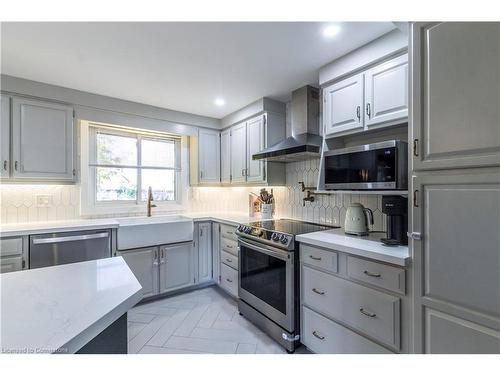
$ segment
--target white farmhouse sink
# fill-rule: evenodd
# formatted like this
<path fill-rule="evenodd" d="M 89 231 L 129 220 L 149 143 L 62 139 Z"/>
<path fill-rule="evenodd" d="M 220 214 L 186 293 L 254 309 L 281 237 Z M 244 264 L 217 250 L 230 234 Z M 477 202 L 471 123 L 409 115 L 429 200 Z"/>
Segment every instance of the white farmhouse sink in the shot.
<path fill-rule="evenodd" d="M 178 215 L 168 215 L 166 216 L 140 217 L 117 218 L 119 224 L 117 236 L 117 246 L 118 250 L 160 245 L 180 242 L 193 241 L 193 219 Z"/>

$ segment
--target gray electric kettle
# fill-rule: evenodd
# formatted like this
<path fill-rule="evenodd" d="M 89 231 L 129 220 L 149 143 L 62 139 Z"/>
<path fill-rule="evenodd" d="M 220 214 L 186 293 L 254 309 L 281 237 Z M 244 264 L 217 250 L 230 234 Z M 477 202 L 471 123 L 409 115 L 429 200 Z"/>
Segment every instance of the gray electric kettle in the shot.
<path fill-rule="evenodd" d="M 344 227 L 345 233 L 350 234 L 362 236 L 369 234 L 369 223 L 373 226 L 374 221 L 372 209 L 366 208 L 360 203 L 353 203 L 348 206 L 345 218 L 345 223 Z"/>

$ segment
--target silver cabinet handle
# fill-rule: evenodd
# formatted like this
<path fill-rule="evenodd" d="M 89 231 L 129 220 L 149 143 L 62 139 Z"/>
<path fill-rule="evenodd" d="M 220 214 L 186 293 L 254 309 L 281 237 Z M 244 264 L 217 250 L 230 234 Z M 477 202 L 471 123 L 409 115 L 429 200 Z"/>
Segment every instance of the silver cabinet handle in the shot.
<path fill-rule="evenodd" d="M 153 265 L 155 266 L 159 264 L 158 261 L 158 250 L 156 249 L 154 250 L 154 254 Z"/>
<path fill-rule="evenodd" d="M 3 164 L 3 168 L 6 172 L 8 168 L 8 161 L 6 160 L 4 160 Z"/>
<path fill-rule="evenodd" d="M 361 119 L 361 113 L 360 115 L 361 110 L 360 106 L 357 106 L 356 113 L 358 120 L 359 123 Z"/>
<path fill-rule="evenodd" d="M 109 232 L 100 233 L 85 235 L 81 235 L 61 237 L 49 238 L 39 238 L 33 239 L 33 244 L 48 244 L 65 242 L 78 241 L 89 240 L 101 238 L 105 238 L 109 237 Z"/>
<path fill-rule="evenodd" d="M 18 165 L 19 165 L 18 161 L 15 161 L 14 166 L 15 171 L 18 171 Z"/>
<path fill-rule="evenodd" d="M 227 278 L 226 277 L 226 281 L 232 283 L 233 281 L 231 279 Z"/>
<path fill-rule="evenodd" d="M 369 318 L 373 318 L 377 316 L 376 315 L 375 313 L 370 313 L 365 310 L 363 309 L 365 308 L 360 308 L 359 311 L 366 316 L 371 317 Z"/>
<path fill-rule="evenodd" d="M 165 249 L 160 249 L 160 264 L 166 263 L 165 262 Z"/>
<path fill-rule="evenodd" d="M 232 263 L 232 260 L 228 258 L 226 258 L 226 261 Z"/>
<path fill-rule="evenodd" d="M 244 175 L 245 177 L 245 169 L 242 169 L 242 173 L 241 171 L 243 177 Z"/>
<path fill-rule="evenodd" d="M 200 171 L 200 179 L 203 179 L 203 171 Z"/>
<path fill-rule="evenodd" d="M 234 247 L 231 245 L 227 245 L 226 243 L 226 247 L 231 249 Z"/>
<path fill-rule="evenodd" d="M 321 291 L 315 288 L 312 288 L 312 291 L 317 294 L 322 295 L 326 294 L 325 293 L 324 291 Z"/>
<path fill-rule="evenodd" d="M 230 231 L 226 231 L 226 234 L 233 235 L 234 235 L 234 232 Z"/>
<path fill-rule="evenodd" d="M 321 261 L 322 258 L 320 257 L 314 257 L 313 255 L 309 255 L 310 258 L 317 261 Z"/>
<path fill-rule="evenodd" d="M 325 336 L 321 336 L 318 332 L 317 334 L 317 331 L 313 331 L 312 334 L 317 338 L 321 340 L 324 340 L 325 338 Z"/>
<path fill-rule="evenodd" d="M 364 270 L 363 273 L 368 276 L 378 278 L 382 277 L 380 273 L 372 273 L 366 270 Z"/>
<path fill-rule="evenodd" d="M 371 107 L 370 103 L 367 103 L 366 106 L 366 113 L 370 119 L 371 116 Z"/>

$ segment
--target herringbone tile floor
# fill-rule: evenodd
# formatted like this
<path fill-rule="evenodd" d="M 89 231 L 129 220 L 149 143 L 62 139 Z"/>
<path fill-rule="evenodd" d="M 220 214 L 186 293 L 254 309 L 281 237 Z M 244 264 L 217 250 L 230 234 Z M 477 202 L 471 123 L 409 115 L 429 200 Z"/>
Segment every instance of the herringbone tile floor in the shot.
<path fill-rule="evenodd" d="M 284 349 L 243 317 L 239 315 L 236 302 L 215 286 L 138 305 L 128 312 L 128 345 L 129 353 L 172 354 L 186 353 L 191 354 L 209 353 L 232 354 L 238 353 L 245 354 L 267 354 L 286 353 Z M 297 352 L 306 352 L 302 346 Z"/>

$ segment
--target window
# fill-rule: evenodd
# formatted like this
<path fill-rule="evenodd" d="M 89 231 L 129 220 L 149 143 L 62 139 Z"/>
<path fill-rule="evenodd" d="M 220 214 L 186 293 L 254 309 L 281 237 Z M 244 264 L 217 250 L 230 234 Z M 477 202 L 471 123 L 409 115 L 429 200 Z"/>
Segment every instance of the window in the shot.
<path fill-rule="evenodd" d="M 166 135 L 154 133 L 145 133 L 100 126 L 90 124 L 89 129 L 88 187 L 94 206 L 120 206 L 144 205 L 148 194 L 148 187 L 152 188 L 153 198 L 156 205 L 172 203 L 177 203 L 179 198 L 180 160 L 180 137 Z"/>

